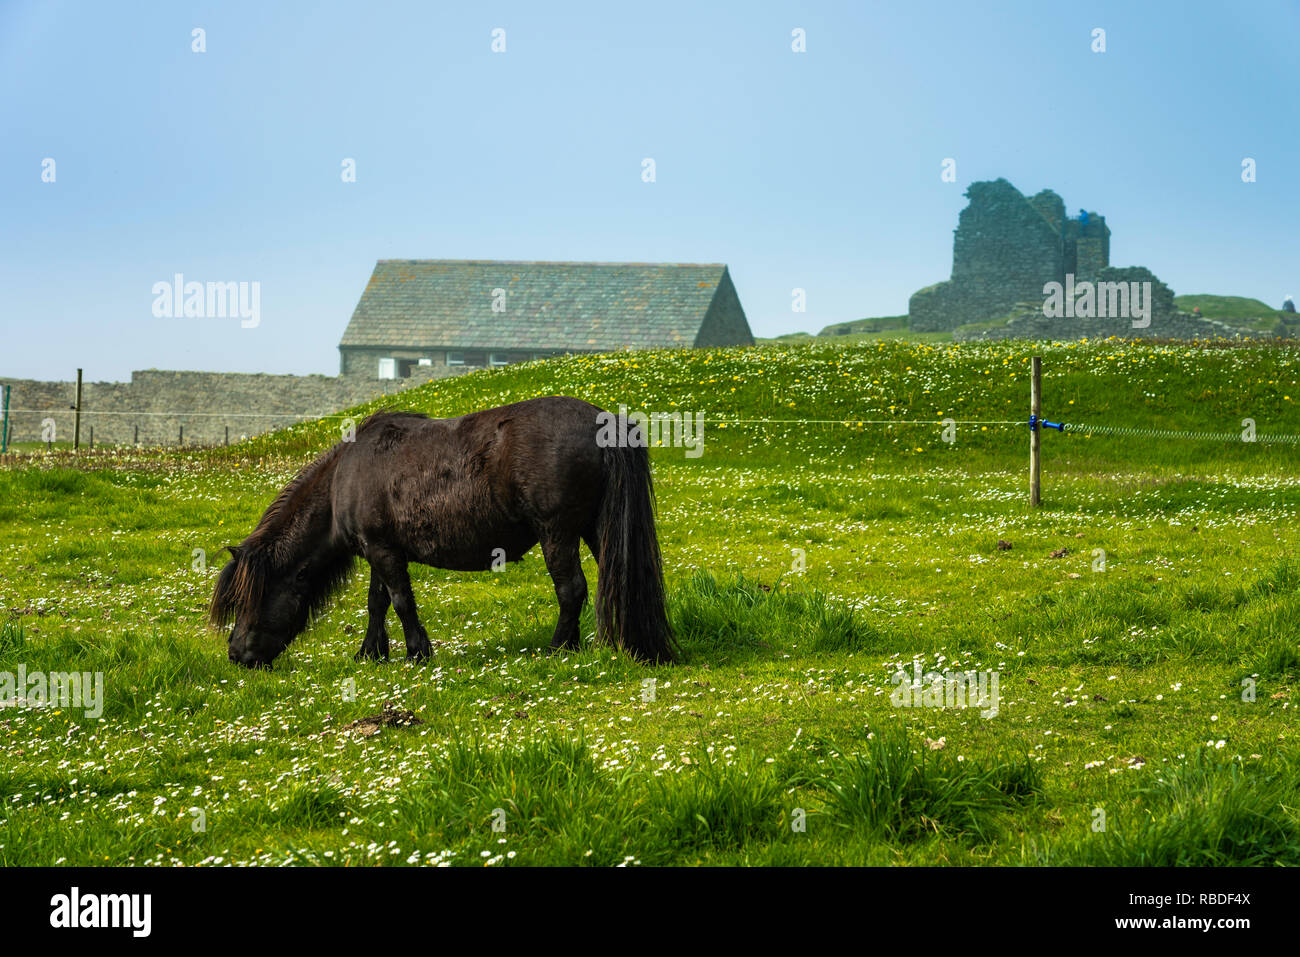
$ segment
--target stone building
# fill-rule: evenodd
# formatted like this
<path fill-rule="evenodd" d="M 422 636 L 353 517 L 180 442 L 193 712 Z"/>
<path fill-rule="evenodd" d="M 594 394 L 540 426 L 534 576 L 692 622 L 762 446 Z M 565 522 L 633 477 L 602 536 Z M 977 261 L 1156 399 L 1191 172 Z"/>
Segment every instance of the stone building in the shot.
<path fill-rule="evenodd" d="M 654 348 L 753 345 L 753 338 L 727 267 L 721 264 L 537 262 L 453 260 L 379 260 L 339 344 L 341 375 L 401 380 L 417 372 L 436 377 L 475 367 L 502 365 L 556 354 Z"/>
<path fill-rule="evenodd" d="M 1064 282 L 1068 273 L 1078 282 L 1102 280 L 1110 262 L 1110 231 L 1103 216 L 1091 211 L 1068 217 L 1062 197 L 1047 189 L 1027 198 L 1005 179 L 972 183 L 965 194 L 971 202 L 960 214 L 954 240 L 951 279 L 914 293 L 909 302 L 909 327 L 917 331 L 941 331 L 1006 315 L 1022 303 L 1042 302 L 1046 282 Z"/>
<path fill-rule="evenodd" d="M 634 264 L 392 260 L 378 262 L 340 343 L 342 375 L 335 377 L 150 370 L 133 372 L 130 382 L 84 382 L 80 440 L 86 444 L 196 445 L 217 444 L 337 412 L 380 396 L 396 394 L 427 381 L 474 368 L 572 352 L 600 352 L 642 348 L 752 345 L 753 338 L 728 270 L 723 264 Z M 75 383 L 0 378 L 0 386 L 11 387 L 10 442 L 70 441 L 74 428 Z"/>

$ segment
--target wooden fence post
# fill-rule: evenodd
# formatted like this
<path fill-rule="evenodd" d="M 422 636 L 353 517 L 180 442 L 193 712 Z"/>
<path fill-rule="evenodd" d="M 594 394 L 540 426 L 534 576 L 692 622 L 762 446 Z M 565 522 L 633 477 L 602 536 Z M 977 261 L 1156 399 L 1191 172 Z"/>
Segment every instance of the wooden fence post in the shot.
<path fill-rule="evenodd" d="M 9 411 L 11 386 L 5 385 L 3 388 L 3 423 L 0 427 L 0 453 L 7 453 L 7 442 L 9 419 Z"/>
<path fill-rule="evenodd" d="M 1039 507 L 1041 499 L 1040 475 L 1041 459 L 1040 445 L 1041 429 L 1039 419 L 1041 412 L 1041 356 L 1033 356 L 1031 360 L 1031 418 L 1030 441 L 1030 503 L 1032 507 Z"/>
<path fill-rule="evenodd" d="M 76 395 L 74 422 L 74 451 L 79 450 L 80 429 L 82 402 L 82 388 L 83 370 L 78 367 L 77 372 Z"/>

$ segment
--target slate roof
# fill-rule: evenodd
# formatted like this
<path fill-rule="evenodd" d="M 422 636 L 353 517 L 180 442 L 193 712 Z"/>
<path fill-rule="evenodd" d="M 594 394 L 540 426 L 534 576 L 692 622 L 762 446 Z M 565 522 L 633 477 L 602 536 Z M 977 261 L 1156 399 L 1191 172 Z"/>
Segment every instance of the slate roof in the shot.
<path fill-rule="evenodd" d="M 379 260 L 341 340 L 340 347 L 453 348 L 505 348 L 574 351 L 599 351 L 693 345 L 726 268 L 724 264 L 617 263 L 444 260 Z M 506 312 L 492 312 L 493 289 L 506 289 Z"/>

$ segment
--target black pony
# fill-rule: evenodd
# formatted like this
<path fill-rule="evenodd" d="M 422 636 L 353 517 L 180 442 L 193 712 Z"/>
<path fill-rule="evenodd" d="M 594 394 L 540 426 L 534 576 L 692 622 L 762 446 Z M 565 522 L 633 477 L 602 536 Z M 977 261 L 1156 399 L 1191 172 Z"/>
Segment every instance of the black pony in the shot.
<path fill-rule="evenodd" d="M 540 541 L 561 610 L 550 648 L 579 647 L 579 615 L 588 591 L 580 560 L 580 541 L 592 551 L 598 565 L 596 608 L 598 635 L 653 663 L 672 661 L 675 644 L 666 616 L 662 565 L 655 528 L 649 457 L 636 425 L 620 424 L 621 445 L 607 442 L 609 413 L 575 398 L 547 396 L 441 421 L 410 412 L 380 412 L 366 419 L 354 433 L 302 470 L 277 497 L 219 575 L 209 615 L 215 626 L 233 622 L 228 644 L 229 660 L 253 667 L 269 665 L 341 588 L 359 555 L 370 564 L 367 632 L 356 658 L 388 658 L 389 644 L 384 622 L 390 602 L 402 623 L 408 659 L 424 659 L 432 647 L 418 616 L 407 569 L 409 561 L 455 570 L 486 570 L 520 558 Z"/>

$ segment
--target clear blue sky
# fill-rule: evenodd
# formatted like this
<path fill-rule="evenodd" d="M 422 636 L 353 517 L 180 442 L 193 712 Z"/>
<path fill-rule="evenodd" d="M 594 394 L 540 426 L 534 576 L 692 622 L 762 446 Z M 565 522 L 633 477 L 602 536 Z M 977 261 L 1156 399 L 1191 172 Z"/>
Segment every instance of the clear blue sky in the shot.
<path fill-rule="evenodd" d="M 1273 303 L 1300 291 L 1300 119 L 1296 111 L 1300 16 L 1296 3 L 1119 2 L 1115 3 L 474 3 L 0 3 L 0 375 L 67 379 L 82 365 L 89 380 L 123 379 L 140 367 L 336 374 L 337 343 L 377 258 L 454 258 L 728 262 L 755 334 L 772 335 L 853 318 L 904 313 L 910 293 L 949 275 L 952 233 L 968 182 L 1004 176 L 1026 193 L 1053 187 L 1072 211 L 1084 206 L 1107 215 L 1115 265 L 1146 265 L 1177 291 L 1253 295 Z M 189 279 L 261 282 L 261 325 L 245 330 L 236 319 L 155 319 L 151 287 L 179 272 Z M 957 184 L 940 182 L 943 158 L 957 160 Z M 807 313 L 791 312 L 792 288 L 807 289 Z M 1241 182 L 1242 157 L 1256 159 L 1258 182 Z M 1106 29 L 1107 53 L 1091 52 L 1092 28 Z M 205 29 L 207 53 L 190 52 L 193 27 Z M 356 159 L 357 183 L 341 182 L 341 161 Z M 641 182 L 642 158 L 655 158 L 657 182 Z M 494 27 L 506 28 L 506 53 L 490 51 Z M 807 53 L 791 52 L 793 28 L 806 30 Z M 40 181 L 44 158 L 56 159 L 56 183 Z"/>

